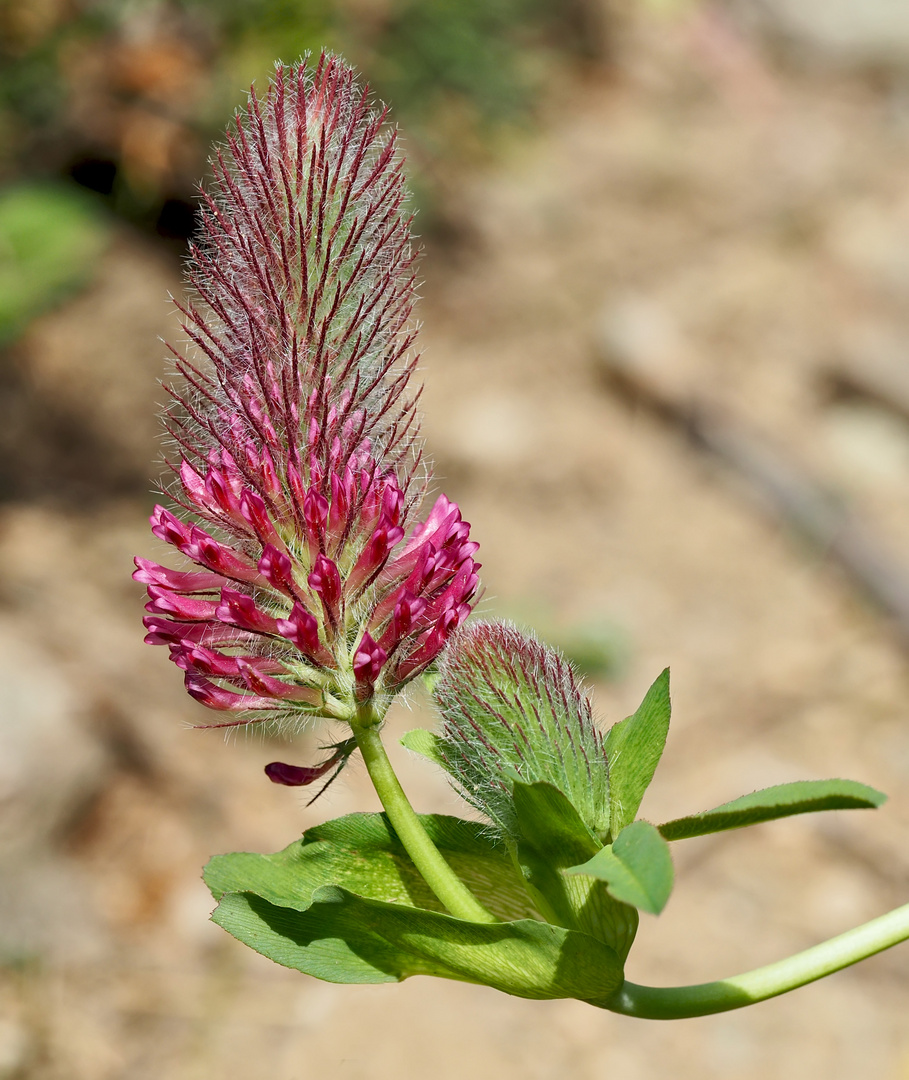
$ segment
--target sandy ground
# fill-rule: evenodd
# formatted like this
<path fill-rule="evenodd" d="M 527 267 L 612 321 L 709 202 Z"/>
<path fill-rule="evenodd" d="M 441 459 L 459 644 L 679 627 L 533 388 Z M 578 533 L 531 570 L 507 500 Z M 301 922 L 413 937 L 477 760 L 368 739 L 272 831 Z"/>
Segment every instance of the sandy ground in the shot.
<path fill-rule="evenodd" d="M 891 794 L 882 811 L 809 817 L 675 846 L 678 889 L 660 919 L 645 917 L 628 968 L 632 980 L 660 984 L 707 981 L 771 961 L 905 902 L 909 877 L 909 667 L 893 630 L 829 561 L 769 515 L 741 480 L 689 450 L 677 434 L 611 393 L 596 366 L 600 327 L 627 327 L 676 383 L 766 438 L 855 507 L 899 557 L 909 536 L 909 427 L 860 403 L 830 403 L 823 382 L 830 359 L 884 342 L 897 349 L 909 328 L 909 122 L 898 99 L 856 77 L 779 74 L 752 57 L 744 75 L 712 66 L 696 34 L 659 29 L 631 41 L 618 78 L 563 90 L 543 132 L 462 192 L 470 240 L 455 256 L 430 252 L 424 266 L 425 431 L 443 490 L 460 501 L 482 545 L 487 613 L 529 617 L 556 640 L 590 623 L 607 628 L 625 657 L 619 678 L 594 688 L 604 723 L 626 716 L 664 665 L 672 665 L 674 721 L 666 756 L 642 811 L 654 821 L 705 808 L 757 787 L 799 778 L 849 775 Z M 906 945 L 794 995 L 726 1016 L 661 1025 L 612 1016 L 575 1002 L 526 1003 L 485 989 L 424 979 L 377 988 L 330 986 L 271 965 L 206 922 L 211 905 L 198 868 L 218 850 L 276 850 L 326 817 L 377 807 L 362 770 L 353 769 L 314 807 L 261 775 L 277 745 L 187 730 L 202 718 L 164 655 L 141 644 L 141 592 L 129 579 L 131 554 L 155 552 L 144 521 L 153 500 L 122 477 L 152 474 L 162 336 L 174 331 L 164 294 L 179 287 L 178 268 L 142 242 L 125 234 L 108 253 L 90 290 L 35 326 L 16 356 L 34 401 L 77 417 L 94 451 L 99 481 L 78 496 L 7 502 L 0 514 L 0 681 L 9 730 L 0 790 L 10 811 L 1 832 L 0 1077 L 58 1080 L 397 1078 L 800 1078 L 909 1079 L 909 953 Z M 418 808 L 458 812 L 456 800 L 433 770 L 398 750 L 395 756 Z M 390 719 L 389 738 L 432 717 L 418 699 Z M 103 486 L 111 470 L 120 478 L 116 496 Z"/>

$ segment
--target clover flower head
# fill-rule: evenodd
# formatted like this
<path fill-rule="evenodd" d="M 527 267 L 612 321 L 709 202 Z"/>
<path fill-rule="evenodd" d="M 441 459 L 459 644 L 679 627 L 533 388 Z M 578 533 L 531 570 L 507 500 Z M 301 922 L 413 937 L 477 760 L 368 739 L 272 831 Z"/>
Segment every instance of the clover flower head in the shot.
<path fill-rule="evenodd" d="M 177 570 L 137 557 L 134 577 L 148 587 L 147 642 L 167 645 L 192 697 L 224 716 L 210 727 L 232 727 L 271 721 L 293 725 L 316 715 L 349 720 L 366 702 L 382 705 L 432 663 L 469 613 L 479 588 L 474 543 L 456 505 L 441 494 L 423 521 L 418 514 L 429 477 L 420 446 L 414 390 L 414 257 L 397 136 L 339 58 L 323 54 L 317 65 L 279 66 L 264 98 L 253 95 L 212 162 L 213 180 L 202 196 L 201 236 L 191 250 L 188 278 L 192 300 L 179 306 L 188 345 L 174 354 L 173 404 L 164 418 L 175 448 L 172 461 L 174 510 L 155 506 L 151 531 L 194 565 Z M 288 766 L 277 782 L 310 782 Z"/>

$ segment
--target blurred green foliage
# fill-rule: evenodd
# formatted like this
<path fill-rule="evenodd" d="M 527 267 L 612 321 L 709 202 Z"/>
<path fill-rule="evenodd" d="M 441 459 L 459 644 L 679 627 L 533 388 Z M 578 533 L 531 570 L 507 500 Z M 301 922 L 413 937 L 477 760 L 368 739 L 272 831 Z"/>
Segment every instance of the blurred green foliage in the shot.
<path fill-rule="evenodd" d="M 593 679 L 609 680 L 621 678 L 627 669 L 631 647 L 627 631 L 617 623 L 605 620 L 596 620 L 573 625 L 556 634 L 555 641 L 567 658 L 585 675 Z"/>
<path fill-rule="evenodd" d="M 558 649 L 578 670 L 586 678 L 601 681 L 621 680 L 626 674 L 634 649 L 628 629 L 619 621 L 606 615 L 591 616 L 577 620 L 568 620 L 538 596 L 527 596 L 502 603 L 485 603 L 481 613 L 483 618 L 511 621 L 524 633 L 535 634 Z"/>
<path fill-rule="evenodd" d="M 368 54 L 368 75 L 382 96 L 393 102 L 423 137 L 432 138 L 432 122 L 438 111 L 455 100 L 468 108 L 477 124 L 488 131 L 500 123 L 526 119 L 534 105 L 544 61 L 544 29 L 557 10 L 557 5 L 536 0 L 398 0 L 372 41 L 361 42 L 359 50 Z"/>
<path fill-rule="evenodd" d="M 288 63 L 326 47 L 343 53 L 363 74 L 379 98 L 392 104 L 394 119 L 405 132 L 410 173 L 422 211 L 423 234 L 441 221 L 448 236 L 455 235 L 445 203 L 458 192 L 458 169 L 492 152 L 498 133 L 530 124 L 550 74 L 561 64 L 604 59 L 606 47 L 601 0 L 259 0 L 0 0 L 0 185 L 73 178 L 107 197 L 114 214 L 182 242 L 191 229 L 195 186 L 204 171 L 209 148 L 252 82 L 265 82 L 278 59 Z M 22 230 L 37 230 L 33 259 L 62 260 L 60 269 L 46 272 L 45 298 L 60 294 L 59 283 L 73 262 L 66 253 L 79 228 L 87 267 L 99 248 L 90 242 L 91 220 L 42 191 L 35 199 L 51 199 L 42 231 L 33 207 L 18 188 L 9 206 L 22 208 Z M 2 301 L 5 333 L 22 324 L 22 313 L 40 310 L 39 289 L 29 270 L 10 271 L 16 285 Z M 63 232 L 56 241 L 47 235 L 58 223 Z M 6 239 L 7 261 L 15 241 Z"/>
<path fill-rule="evenodd" d="M 14 338 L 34 316 L 83 283 L 110 236 L 110 225 L 90 196 L 74 188 L 61 185 L 25 184 L 0 191 L 0 346 Z"/>
<path fill-rule="evenodd" d="M 54 151 L 87 149 L 117 138 L 117 130 L 103 131 L 103 116 L 88 117 L 80 105 L 91 105 L 92 95 L 105 97 L 111 128 L 120 127 L 118 110 L 132 106 L 174 116 L 196 132 L 203 152 L 211 128 L 222 129 L 225 117 L 253 79 L 266 79 L 276 59 L 290 62 L 326 46 L 343 52 L 360 69 L 380 96 L 393 103 L 396 119 L 433 154 L 448 157 L 458 152 L 442 114 L 458 111 L 463 130 L 486 137 L 499 125 L 528 119 L 556 58 L 603 58 L 606 33 L 600 5 L 592 0 L 263 0 L 254 4 L 239 0 L 44 0 L 0 0 L 0 123 L 7 161 L 0 160 L 0 172 L 10 170 L 10 156 L 18 158 L 16 172 L 53 164 Z M 156 81 L 148 53 L 172 51 L 175 40 L 183 48 L 182 64 L 196 68 L 193 94 L 171 97 Z M 144 51 L 135 75 L 137 45 Z M 164 78 L 168 63 L 161 61 L 159 75 Z"/>

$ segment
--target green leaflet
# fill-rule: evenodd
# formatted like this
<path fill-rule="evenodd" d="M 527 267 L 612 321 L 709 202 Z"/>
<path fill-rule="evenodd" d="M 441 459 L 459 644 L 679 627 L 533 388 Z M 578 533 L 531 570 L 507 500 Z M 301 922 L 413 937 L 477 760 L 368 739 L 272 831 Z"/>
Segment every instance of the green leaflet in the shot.
<path fill-rule="evenodd" d="M 612 845 L 603 848 L 586 863 L 567 869 L 569 875 L 589 875 L 606 882 L 609 892 L 615 899 L 655 915 L 663 910 L 673 887 L 674 873 L 668 845 L 655 827 L 646 821 L 637 821 L 623 829 Z"/>
<path fill-rule="evenodd" d="M 591 877 L 566 875 L 565 870 L 594 856 L 602 847 L 601 842 L 582 820 L 578 812 L 564 794 L 552 785 L 542 782 L 527 784 L 514 780 L 513 785 L 514 808 L 520 831 L 516 846 L 516 857 L 527 884 L 527 888 L 548 921 L 589 934 L 608 944 L 624 961 L 634 939 L 639 918 L 635 909 L 613 899 L 599 881 Z"/>
<path fill-rule="evenodd" d="M 641 705 L 633 715 L 614 725 L 607 733 L 605 743 L 610 775 L 610 799 L 611 811 L 610 832 L 613 838 L 635 820 L 643 796 L 652 779 L 664 749 L 670 722 L 669 670 L 667 667 L 658 677 L 648 691 Z"/>
<path fill-rule="evenodd" d="M 307 831 L 304 837 L 276 854 L 233 853 L 214 857 L 205 868 L 204 879 L 216 899 L 227 893 L 251 892 L 281 907 L 304 911 L 311 905 L 314 892 L 322 886 L 337 885 L 365 897 L 439 911 L 444 910 L 417 871 L 383 814 L 350 814 Z M 445 815 L 422 815 L 420 820 L 446 860 L 484 905 L 504 920 L 531 918 L 537 915 L 505 846 L 494 841 L 485 826 Z"/>
<path fill-rule="evenodd" d="M 439 750 L 439 737 L 427 729 L 417 728 L 406 732 L 400 739 L 400 744 L 410 751 L 418 754 L 444 769 L 446 764 Z"/>
<path fill-rule="evenodd" d="M 224 895 L 212 919 L 245 944 L 278 963 L 331 982 L 370 983 L 393 981 L 420 974 L 482 984 L 521 997 L 540 999 L 571 997 L 604 1005 L 623 982 L 622 966 L 614 951 L 602 943 L 577 932 L 529 920 L 494 924 L 474 924 L 438 913 L 359 897 L 339 887 L 328 886 L 315 890 L 310 907 L 305 912 L 275 905 L 250 893 Z"/>
<path fill-rule="evenodd" d="M 674 820 L 659 826 L 659 831 L 666 840 L 678 840 L 751 825 L 787 816 L 823 810 L 873 808 L 879 807 L 888 797 L 874 788 L 854 781 L 839 779 L 818 781 L 802 781 L 773 786 L 736 799 L 708 811 Z"/>

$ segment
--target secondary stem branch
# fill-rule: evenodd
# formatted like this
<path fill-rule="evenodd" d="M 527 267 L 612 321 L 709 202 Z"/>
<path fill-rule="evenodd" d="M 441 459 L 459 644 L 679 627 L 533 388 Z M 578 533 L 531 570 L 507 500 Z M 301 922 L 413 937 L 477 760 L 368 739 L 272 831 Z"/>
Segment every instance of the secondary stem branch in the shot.
<path fill-rule="evenodd" d="M 403 791 L 382 743 L 377 726 L 354 726 L 353 730 L 371 779 L 393 828 L 419 871 L 436 896 L 453 916 L 475 922 L 489 923 L 499 921 L 484 908 L 448 865 L 432 841 Z"/>
<path fill-rule="evenodd" d="M 660 988 L 642 986 L 626 981 L 620 992 L 604 1006 L 614 1012 L 646 1019 L 677 1019 L 701 1016 L 735 1009 L 774 997 L 814 981 L 909 939 L 909 903 L 852 930 L 783 960 L 726 980 L 682 987 Z"/>

